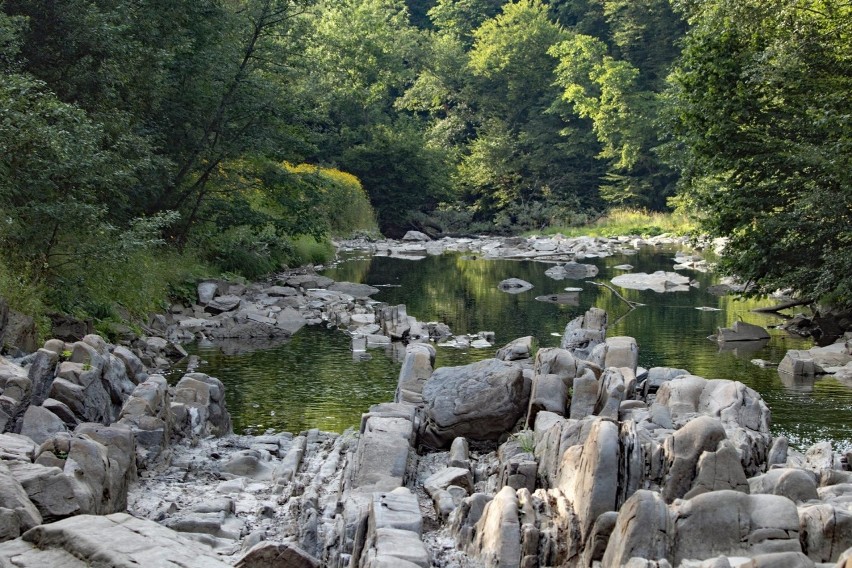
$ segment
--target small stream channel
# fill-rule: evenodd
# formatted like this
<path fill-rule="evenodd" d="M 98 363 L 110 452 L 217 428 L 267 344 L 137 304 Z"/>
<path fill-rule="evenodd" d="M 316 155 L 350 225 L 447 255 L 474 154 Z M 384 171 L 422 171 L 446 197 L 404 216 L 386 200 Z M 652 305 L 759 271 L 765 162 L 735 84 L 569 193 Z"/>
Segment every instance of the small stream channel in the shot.
<path fill-rule="evenodd" d="M 769 300 L 738 300 L 731 296 L 715 297 L 706 290 L 718 280 L 717 275 L 684 270 L 700 286 L 683 292 L 658 293 L 651 291 L 618 290 L 629 300 L 646 304 L 632 311 L 609 290 L 580 280 L 554 280 L 544 274 L 553 265 L 528 261 L 486 260 L 460 254 L 446 254 L 418 260 L 354 255 L 323 272 L 333 280 L 359 282 L 381 287 L 374 299 L 392 304 L 406 304 L 408 313 L 419 320 L 445 322 L 456 335 L 490 330 L 497 335 L 494 349 L 464 349 L 438 347 L 437 366 L 461 365 L 493 356 L 495 349 L 518 337 L 534 335 L 539 347 L 557 346 L 566 323 L 594 305 L 607 310 L 610 318 L 609 336 L 624 335 L 635 337 L 640 347 L 640 365 L 678 367 L 704 377 L 738 380 L 760 392 L 772 411 L 774 433 L 787 435 L 795 447 L 804 448 L 817 441 L 830 439 L 839 450 L 852 448 L 852 389 L 831 378 L 796 384 L 779 376 L 774 368 L 761 368 L 749 362 L 756 358 L 778 363 L 788 349 L 807 349 L 810 343 L 771 328 L 783 321 L 780 317 L 750 312 L 753 308 L 773 303 Z M 275 429 L 296 432 L 310 428 L 339 432 L 357 425 L 369 405 L 392 400 L 404 348 L 371 350 L 369 360 L 353 359 L 347 334 L 315 326 L 304 328 L 279 347 L 228 356 L 215 347 L 190 346 L 189 351 L 202 357 L 201 371 L 221 379 L 227 387 L 227 404 L 233 418 L 235 431 Z M 672 271 L 675 249 L 644 248 L 637 254 L 583 260 L 601 270 L 593 280 L 602 283 L 623 272 L 613 267 L 629 262 L 635 272 Z M 720 326 L 730 326 L 738 319 L 770 328 L 771 340 L 758 350 L 724 349 L 706 338 Z M 563 292 L 566 287 L 582 288 L 576 305 L 561 305 L 537 301 L 535 297 Z M 499 291 L 496 284 L 512 276 L 535 284 L 531 291 L 514 295 Z"/>

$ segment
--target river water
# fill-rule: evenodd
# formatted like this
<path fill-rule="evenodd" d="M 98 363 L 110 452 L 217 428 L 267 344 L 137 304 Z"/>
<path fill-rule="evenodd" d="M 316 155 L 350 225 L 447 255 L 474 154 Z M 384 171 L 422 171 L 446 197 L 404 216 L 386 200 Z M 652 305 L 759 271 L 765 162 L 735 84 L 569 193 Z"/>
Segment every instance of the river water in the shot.
<path fill-rule="evenodd" d="M 356 255 L 323 272 L 333 280 L 365 283 L 381 287 L 374 299 L 392 304 L 406 304 L 408 313 L 421 321 L 445 322 L 456 335 L 492 331 L 496 336 L 494 349 L 464 349 L 438 347 L 437 366 L 461 365 L 493 356 L 495 349 L 518 337 L 533 335 L 539 347 L 558 346 L 565 324 L 594 305 L 607 310 L 610 318 L 609 336 L 628 335 L 638 340 L 641 367 L 673 366 L 707 378 L 738 380 L 760 392 L 772 410 L 773 433 L 787 435 L 794 447 L 804 448 L 819 440 L 831 440 L 837 449 L 852 448 L 852 389 L 831 378 L 795 384 L 772 368 L 761 368 L 749 362 L 756 358 L 778 363 L 788 349 L 807 349 L 811 344 L 772 327 L 784 321 L 777 316 L 753 313 L 751 309 L 773 303 L 767 300 L 738 300 L 731 296 L 715 297 L 706 290 L 719 279 L 714 274 L 682 271 L 700 284 L 688 291 L 664 293 L 618 289 L 622 296 L 645 305 L 632 310 L 609 290 L 582 280 L 555 280 L 544 274 L 553 265 L 528 261 L 488 260 L 454 253 L 417 260 Z M 371 350 L 368 361 L 352 356 L 349 337 L 342 331 L 306 326 L 280 347 L 228 356 L 214 347 L 193 346 L 190 351 L 202 357 L 200 371 L 219 378 L 227 387 L 227 403 L 236 431 L 286 430 L 296 432 L 310 428 L 337 432 L 358 425 L 361 415 L 372 404 L 392 400 L 399 371 L 401 349 Z M 605 282 L 624 272 L 613 267 L 629 262 L 635 272 L 672 271 L 675 249 L 643 248 L 638 254 L 583 260 L 598 267 L 600 273 L 589 281 Z M 723 349 L 707 338 L 720 326 L 729 326 L 739 319 L 770 328 L 771 341 L 757 350 Z M 535 297 L 563 292 L 566 287 L 582 288 L 575 306 L 537 301 Z M 497 283 L 512 276 L 534 284 L 532 291 L 509 295 L 497 289 Z"/>

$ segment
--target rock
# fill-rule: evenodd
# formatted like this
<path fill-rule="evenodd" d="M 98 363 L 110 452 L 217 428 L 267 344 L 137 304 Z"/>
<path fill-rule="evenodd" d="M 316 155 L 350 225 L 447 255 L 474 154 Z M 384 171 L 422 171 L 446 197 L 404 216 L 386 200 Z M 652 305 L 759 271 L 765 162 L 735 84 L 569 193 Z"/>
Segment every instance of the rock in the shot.
<path fill-rule="evenodd" d="M 6 313 L 6 318 L 5 325 L 0 326 L 0 350 L 6 352 L 22 354 L 27 353 L 31 353 L 38 348 L 37 341 L 37 331 L 35 321 L 31 316 L 24 314 L 12 309 L 8 309 Z"/>
<path fill-rule="evenodd" d="M 405 530 L 420 535 L 422 531 L 423 521 L 417 498 L 410 490 L 404 487 L 400 487 L 388 492 L 381 492 L 373 493 L 369 513 L 370 532 L 383 528 L 391 528 Z"/>
<path fill-rule="evenodd" d="M 576 318 L 567 324 L 560 344 L 561 348 L 568 350 L 577 358 L 585 360 L 596 346 L 604 342 L 606 337 L 607 315 L 605 311 L 598 308 L 590 308 L 584 315 Z"/>
<path fill-rule="evenodd" d="M 563 265 L 557 265 L 545 271 L 545 275 L 555 280 L 573 279 L 577 280 L 594 277 L 598 274 L 598 269 L 596 265 L 583 264 L 579 264 L 575 262 L 569 262 Z"/>
<path fill-rule="evenodd" d="M 365 299 L 381 291 L 377 288 L 364 284 L 348 282 L 336 282 L 327 287 L 328 290 L 338 292 L 352 297 L 358 299 Z"/>
<path fill-rule="evenodd" d="M 523 373 L 520 367 L 515 364 L 492 359 L 458 367 L 447 367 L 436 370 L 423 387 L 424 412 L 425 418 L 420 442 L 437 448 L 447 446 L 457 437 L 462 436 L 470 440 L 495 440 L 514 426 L 527 409 L 528 395 L 525 391 Z"/>
<path fill-rule="evenodd" d="M 73 480 L 75 497 L 80 505 L 80 513 L 109 514 L 126 510 L 128 486 L 136 479 L 136 457 L 134 436 L 130 428 L 119 424 L 109 426 L 87 423 L 78 426 L 71 439 L 64 470 L 65 474 Z"/>
<path fill-rule="evenodd" d="M 561 416 L 565 416 L 568 397 L 568 390 L 562 377 L 555 374 L 547 374 L 545 375 L 534 375 L 533 380 L 526 422 L 527 426 L 530 427 L 535 424 L 535 418 L 540 411 L 547 411 L 555 413 Z"/>
<path fill-rule="evenodd" d="M 175 387 L 173 400 L 171 406 L 176 418 L 176 428 L 182 432 L 186 437 L 222 436 L 231 432 L 231 421 L 230 416 L 225 406 L 225 388 L 220 380 L 201 373 L 188 373 L 182 377 Z"/>
<path fill-rule="evenodd" d="M 625 367 L 630 368 L 635 374 L 638 364 L 638 346 L 635 339 L 631 337 L 621 336 L 607 338 L 605 342 L 606 348 L 606 353 L 603 367 Z"/>
<path fill-rule="evenodd" d="M 15 538 L 26 531 L 42 522 L 42 517 L 35 505 L 31 501 L 18 479 L 15 478 L 5 462 L 0 461 L 0 542 Z"/>
<path fill-rule="evenodd" d="M 464 488 L 469 494 L 473 488 L 473 479 L 469 469 L 456 467 L 449 467 L 440 470 L 425 480 L 423 482 L 423 487 L 428 494 L 432 496 L 440 490 L 445 490 L 451 485 L 455 485 Z"/>
<path fill-rule="evenodd" d="M 852 512 L 848 507 L 843 507 L 832 504 L 820 504 L 799 508 L 802 548 L 804 553 L 814 562 L 831 562 L 837 559 L 838 552 L 852 547 Z"/>
<path fill-rule="evenodd" d="M 676 499 L 684 497 L 695 484 L 697 463 L 704 452 L 715 452 L 720 442 L 726 439 L 725 431 L 718 419 L 707 416 L 699 416 L 689 422 L 665 441 L 664 450 L 670 462 L 667 479 L 662 490 L 662 495 L 666 502 L 671 503 Z"/>
<path fill-rule="evenodd" d="M 35 459 L 36 446 L 32 440 L 28 437 L 23 435 L 11 433 L 0 434 L 0 460 L 31 462 Z"/>
<path fill-rule="evenodd" d="M 59 360 L 59 354 L 51 350 L 42 348 L 37 351 L 29 368 L 27 375 L 32 384 L 31 404 L 36 405 L 40 405 L 47 398 L 52 383 L 56 375 L 56 371 Z"/>
<path fill-rule="evenodd" d="M 619 430 L 615 423 L 599 419 L 594 419 L 585 442 L 581 445 L 569 447 L 562 457 L 557 485 L 567 499 L 573 503 L 582 541 L 586 538 L 599 515 L 616 509 L 617 495 L 619 487 Z"/>
<path fill-rule="evenodd" d="M 534 285 L 526 281 L 515 278 L 510 278 L 500 282 L 498 285 L 498 289 L 504 292 L 512 294 L 517 294 L 525 292 L 533 288 Z"/>
<path fill-rule="evenodd" d="M 469 446 L 467 440 L 463 437 L 457 437 L 452 443 L 449 454 L 448 463 L 448 467 L 470 469 Z"/>
<path fill-rule="evenodd" d="M 495 358 L 504 361 L 510 361 L 526 359 L 532 357 L 533 345 L 533 336 L 527 336 L 516 339 L 497 351 Z"/>
<path fill-rule="evenodd" d="M 259 542 L 247 551 L 235 564 L 235 568 L 319 568 L 321 565 L 320 561 L 295 545 L 290 543 Z"/>
<path fill-rule="evenodd" d="M 768 494 L 784 496 L 795 502 L 803 502 L 818 499 L 817 482 L 814 474 L 806 470 L 795 468 L 770 469 L 766 474 L 753 477 L 748 480 L 751 494 Z"/>
<path fill-rule="evenodd" d="M 436 355 L 435 348 L 429 344 L 419 343 L 413 343 L 406 346 L 405 355 L 400 371 L 395 399 L 396 402 L 405 402 L 415 404 L 421 404 L 423 400 L 422 392 L 424 385 L 431 375 Z"/>
<path fill-rule="evenodd" d="M 534 298 L 538 301 L 562 305 L 575 306 L 579 306 L 579 295 L 574 292 L 568 292 L 564 293 L 559 293 L 541 296 Z"/>
<path fill-rule="evenodd" d="M 131 428 L 135 438 L 139 464 L 149 464 L 163 451 L 168 447 L 172 431 L 174 427 L 174 419 L 171 409 L 171 400 L 166 379 L 160 375 L 152 375 L 144 382 L 139 384 L 125 403 L 121 410 L 118 422 Z"/>
<path fill-rule="evenodd" d="M 50 467 L 34 463 L 16 462 L 8 462 L 9 470 L 14 478 L 22 485 L 29 498 L 36 507 L 45 523 L 76 514 L 81 511 L 81 505 L 76 497 L 72 480 L 69 476 L 64 475 L 62 470 L 57 467 Z"/>
<path fill-rule="evenodd" d="M 67 432 L 67 428 L 64 422 L 55 414 L 51 411 L 40 406 L 29 406 L 24 414 L 21 429 L 21 434 L 31 438 L 35 443 L 40 444 L 52 437 L 56 432 Z"/>
<path fill-rule="evenodd" d="M 202 282 L 197 285 L 198 304 L 205 305 L 212 301 L 218 292 L 219 287 L 217 282 Z"/>
<path fill-rule="evenodd" d="M 223 295 L 221 296 L 217 296 L 208 302 L 205 309 L 211 313 L 216 314 L 233 311 L 239 307 L 242 301 L 240 297 L 235 295 Z"/>
<path fill-rule="evenodd" d="M 717 341 L 722 342 L 757 341 L 765 340 L 770 338 L 768 332 L 762 327 L 737 320 L 731 328 L 718 328 L 716 337 Z"/>
<path fill-rule="evenodd" d="M 601 383 L 595 376 L 591 369 L 586 369 L 583 374 L 573 379 L 569 415 L 571 419 L 582 419 L 593 414 L 598 398 Z"/>
<path fill-rule="evenodd" d="M 799 519 L 794 503 L 784 497 L 772 495 L 748 495 L 734 491 L 715 491 L 681 501 L 672 506 L 671 521 L 673 527 L 672 552 L 673 565 L 679 565 L 684 559 L 705 559 L 720 555 L 749 557 L 767 553 L 788 552 L 801 552 L 799 537 Z"/>
<path fill-rule="evenodd" d="M 306 323 L 304 316 L 298 311 L 292 308 L 286 307 L 275 315 L 275 325 L 288 333 L 288 334 L 293 335 L 303 327 Z"/>
<path fill-rule="evenodd" d="M 432 240 L 429 236 L 419 231 L 409 230 L 405 234 L 402 238 L 403 241 L 408 241 L 423 242 Z"/>
<path fill-rule="evenodd" d="M 0 565 L 27 568 L 42 568 L 46 566 L 81 568 L 88 566 L 108 566 L 112 568 L 164 567 L 177 566 L 188 568 L 226 568 L 229 564 L 220 560 L 211 548 L 197 543 L 155 522 L 135 518 L 123 512 L 104 516 L 83 515 L 35 527 L 18 539 L 0 544 Z"/>
<path fill-rule="evenodd" d="M 376 491 L 391 491 L 402 486 L 411 449 L 410 443 L 413 436 L 413 425 L 409 419 L 377 415 L 368 418 L 364 423 L 363 431 L 353 458 L 352 472 L 352 488 L 365 493 Z"/>
<path fill-rule="evenodd" d="M 390 306 L 382 308 L 379 312 L 379 317 L 384 334 L 394 339 L 399 340 L 406 338 L 411 330 L 413 318 L 407 316 L 405 305 L 398 305 L 396 306 Z"/>
<path fill-rule="evenodd" d="M 651 274 L 643 273 L 632 273 L 619 275 L 611 279 L 612 283 L 623 288 L 641 290 L 651 290 L 659 293 L 685 291 L 689 290 L 690 278 L 676 273 L 660 271 L 657 271 Z"/>
<path fill-rule="evenodd" d="M 701 454 L 696 467 L 696 474 L 691 490 L 685 494 L 684 498 L 689 499 L 699 494 L 721 490 L 731 490 L 749 493 L 750 484 L 746 477 L 735 448 L 728 440 L 722 440 L 715 452 L 706 451 Z"/>
<path fill-rule="evenodd" d="M 616 522 L 605 551 L 602 562 L 602 566 L 625 566 L 628 560 L 635 557 L 656 560 L 671 558 L 671 551 L 669 510 L 659 493 L 646 490 L 640 490 L 627 500 L 619 512 Z"/>
<path fill-rule="evenodd" d="M 482 516 L 476 524 L 474 540 L 469 547 L 470 552 L 481 559 L 485 566 L 498 566 L 502 568 L 519 568 L 521 559 L 520 525 L 518 518 L 518 499 L 515 490 L 510 487 L 504 487 L 497 494 L 484 508 Z"/>
<path fill-rule="evenodd" d="M 112 354 L 124 363 L 128 379 L 137 385 L 147 379 L 148 375 L 140 359 L 131 351 L 125 347 L 119 345 L 114 348 Z"/>

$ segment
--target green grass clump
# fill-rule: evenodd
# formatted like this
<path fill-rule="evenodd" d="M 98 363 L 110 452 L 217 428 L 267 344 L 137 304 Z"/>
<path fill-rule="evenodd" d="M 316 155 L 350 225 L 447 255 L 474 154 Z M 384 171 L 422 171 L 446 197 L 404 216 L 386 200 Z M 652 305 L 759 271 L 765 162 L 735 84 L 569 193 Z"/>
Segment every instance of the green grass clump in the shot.
<path fill-rule="evenodd" d="M 297 266 L 309 264 L 323 264 L 334 258 L 335 254 L 334 246 L 327 240 L 319 241 L 311 236 L 301 236 L 290 241 L 291 247 L 290 259 L 289 264 L 292 266 Z"/>
<path fill-rule="evenodd" d="M 685 235 L 695 230 L 696 226 L 685 214 L 679 212 L 669 213 L 626 208 L 617 208 L 611 210 L 601 217 L 592 222 L 579 226 L 551 226 L 541 232 L 545 234 L 554 234 L 559 233 L 569 237 L 586 236 L 612 237 L 616 236 L 633 235 L 648 237 L 662 234 Z"/>

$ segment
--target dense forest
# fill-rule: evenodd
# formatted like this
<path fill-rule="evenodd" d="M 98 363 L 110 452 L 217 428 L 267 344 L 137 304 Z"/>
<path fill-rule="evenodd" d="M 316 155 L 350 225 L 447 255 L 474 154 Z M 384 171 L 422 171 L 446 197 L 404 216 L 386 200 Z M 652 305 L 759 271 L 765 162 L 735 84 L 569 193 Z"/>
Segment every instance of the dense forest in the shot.
<path fill-rule="evenodd" d="M 374 232 L 397 237 L 410 228 L 437 234 L 528 231 L 582 224 L 614 207 L 689 211 L 705 234 L 730 237 L 722 268 L 758 285 L 755 290 L 791 289 L 801 297 L 852 306 L 852 6 L 844 0 L 47 0 L 1 0 L 0 21 L 0 294 L 15 309 L 38 316 L 54 310 L 107 321 L 145 315 L 169 297 L 190 296 L 195 278 L 217 274 L 257 278 L 282 266 L 323 259 L 331 237 Z"/>

